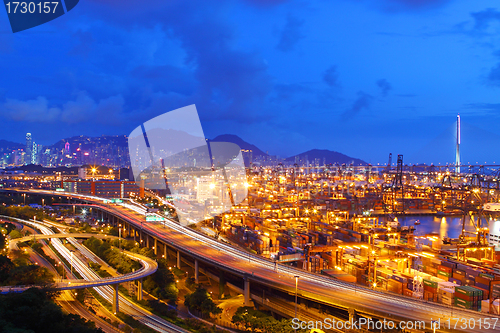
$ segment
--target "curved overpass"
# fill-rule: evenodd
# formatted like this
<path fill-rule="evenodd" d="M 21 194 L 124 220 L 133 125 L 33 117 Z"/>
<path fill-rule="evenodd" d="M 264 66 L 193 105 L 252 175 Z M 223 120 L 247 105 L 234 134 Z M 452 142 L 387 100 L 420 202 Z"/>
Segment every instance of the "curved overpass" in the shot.
<path fill-rule="evenodd" d="M 144 278 L 156 272 L 158 265 L 156 261 L 147 257 L 127 251 L 122 251 L 128 256 L 140 262 L 142 266 L 142 268 L 134 272 L 118 276 L 88 281 L 79 279 L 73 280 L 65 280 L 51 284 L 51 289 L 64 290 L 79 289 L 119 284 L 120 283 L 132 281 Z M 93 237 L 101 239 L 119 239 L 119 237 L 99 234 L 78 234 L 53 234 L 47 235 L 39 234 L 32 236 L 14 239 L 10 241 L 10 247 L 13 248 L 17 247 L 17 243 L 33 240 L 51 239 L 58 238 L 89 238 Z M 2 293 L 15 292 L 21 292 L 34 286 L 1 286 Z"/>
<path fill-rule="evenodd" d="M 30 192 L 34 194 L 63 196 L 73 199 L 81 200 L 129 224 L 134 228 L 148 234 L 157 240 L 193 258 L 225 271 L 244 278 L 246 287 L 250 280 L 293 295 L 295 291 L 296 283 L 295 276 L 298 276 L 298 293 L 300 297 L 331 306 L 347 309 L 353 309 L 364 315 L 397 321 L 426 321 L 427 327 L 431 327 L 431 321 L 439 319 L 443 322 L 449 319 L 459 318 L 472 319 L 478 322 L 493 316 L 472 311 L 448 307 L 440 304 L 427 302 L 404 296 L 375 291 L 366 287 L 331 279 L 327 277 L 288 266 L 277 264 L 277 271 L 273 262 L 262 257 L 254 255 L 200 234 L 189 228 L 183 227 L 172 221 L 167 221 L 163 227 L 145 221 L 145 216 L 133 208 L 115 204 L 109 204 L 104 199 L 79 195 L 75 196 L 69 193 L 65 193 L 45 191 Z M 440 328 L 435 332 L 482 332 L 480 328 L 456 329 Z"/>

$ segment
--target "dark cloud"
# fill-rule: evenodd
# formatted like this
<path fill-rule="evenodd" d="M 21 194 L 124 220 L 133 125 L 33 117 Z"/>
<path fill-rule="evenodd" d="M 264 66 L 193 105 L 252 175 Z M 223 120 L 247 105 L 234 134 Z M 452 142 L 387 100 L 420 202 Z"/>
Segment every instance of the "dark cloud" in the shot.
<path fill-rule="evenodd" d="M 336 66 L 332 66 L 326 70 L 323 75 L 323 79 L 330 87 L 334 87 L 339 85 L 338 79 L 338 75 L 337 71 Z"/>
<path fill-rule="evenodd" d="M 471 13 L 471 15 L 474 19 L 474 28 L 478 30 L 482 30 L 487 29 L 492 22 L 496 21 L 500 21 L 500 12 L 493 8 L 489 8 L 482 11 L 478 12 Z"/>
<path fill-rule="evenodd" d="M 277 5 L 288 2 L 290 0 L 244 0 L 247 2 L 255 5 L 262 6 L 272 6 Z"/>
<path fill-rule="evenodd" d="M 78 30 L 77 32 L 73 34 L 73 38 L 78 41 L 78 44 L 73 47 L 68 53 L 70 55 L 77 55 L 87 58 L 92 48 L 92 45 L 95 41 L 91 32 L 90 31 L 86 31 Z"/>
<path fill-rule="evenodd" d="M 377 86 L 381 89 L 382 96 L 386 97 L 388 93 L 392 88 L 392 87 L 389 82 L 385 79 L 381 79 L 376 82 Z"/>
<path fill-rule="evenodd" d="M 276 94 L 276 101 L 281 102 L 291 99 L 299 94 L 306 94 L 313 93 L 314 90 L 304 85 L 294 83 L 296 84 L 278 84 L 274 86 L 274 91 Z"/>
<path fill-rule="evenodd" d="M 495 67 L 491 69 L 487 78 L 488 82 L 493 85 L 500 85 L 500 63 L 495 66 Z"/>
<path fill-rule="evenodd" d="M 447 2 L 450 0 L 389 0 L 390 2 L 399 3 L 406 6 L 413 7 L 418 7 L 434 5 L 439 5 Z"/>
<path fill-rule="evenodd" d="M 351 118 L 355 116 L 361 111 L 365 109 L 369 109 L 370 106 L 374 98 L 374 97 L 362 91 L 360 91 L 357 98 L 353 103 L 350 109 L 347 110 L 341 115 L 342 119 L 346 120 Z"/>
<path fill-rule="evenodd" d="M 419 10 L 423 10 L 438 7 L 444 5 L 452 0 L 373 0 L 377 5 L 388 11 L 398 11 Z"/>
<path fill-rule="evenodd" d="M 196 90 L 196 82 L 192 72 L 186 69 L 170 65 L 157 66 L 150 66 L 142 65 L 135 68 L 130 72 L 132 79 L 140 80 L 141 86 L 149 86 L 155 91 L 172 92 L 188 96 L 193 94 Z"/>
<path fill-rule="evenodd" d="M 301 28 L 305 22 L 291 15 L 287 15 L 287 21 L 285 26 L 281 32 L 279 41 L 277 47 L 280 51 L 287 52 L 293 50 L 296 45 L 299 41 L 305 37 L 301 32 Z"/>
<path fill-rule="evenodd" d="M 130 72 L 129 84 L 137 93 L 142 102 L 140 106 L 149 110 L 145 115 L 157 110 L 154 99 L 161 95 L 162 104 L 171 97 L 173 106 L 178 107 L 180 103 L 197 104 L 201 118 L 206 120 L 217 119 L 224 120 L 228 119 L 251 122 L 255 118 L 252 114 L 264 111 L 264 102 L 272 90 L 271 78 L 267 71 L 267 67 L 262 58 L 257 53 L 242 51 L 234 48 L 234 29 L 225 16 L 228 10 L 234 5 L 234 1 L 226 0 L 211 2 L 200 0 L 187 1 L 179 0 L 163 1 L 149 0 L 137 10 L 130 8 L 135 2 L 125 0 L 122 7 L 122 1 L 104 0 L 104 4 L 96 0 L 92 0 L 96 14 L 105 17 L 108 24 L 117 26 L 119 30 L 134 31 L 139 26 L 142 34 L 159 29 L 164 33 L 163 38 L 178 44 L 183 61 L 174 66 L 160 57 L 172 52 L 167 47 L 162 55 L 157 48 L 142 51 L 143 57 L 150 56 L 150 60 L 138 64 L 134 61 L 125 59 L 121 62 L 128 68 L 119 72 Z M 147 48 L 163 42 L 161 38 L 144 44 Z M 263 1 L 249 1 L 256 4 L 268 3 Z M 123 40 L 125 46 L 130 42 Z M 138 78 L 140 83 L 133 83 Z M 127 54 L 125 49 L 121 54 Z M 280 1 L 271 1 L 276 4 Z M 164 112 L 169 111 L 164 107 Z"/>

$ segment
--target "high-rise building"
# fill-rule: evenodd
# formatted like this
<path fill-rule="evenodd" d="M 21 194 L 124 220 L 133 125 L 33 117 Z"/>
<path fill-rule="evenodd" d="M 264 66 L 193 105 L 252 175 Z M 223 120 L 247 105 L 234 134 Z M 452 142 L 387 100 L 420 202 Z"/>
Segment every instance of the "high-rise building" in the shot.
<path fill-rule="evenodd" d="M 25 164 L 29 164 L 31 161 L 32 151 L 33 145 L 31 133 L 27 133 L 26 136 L 26 155 Z"/>
<path fill-rule="evenodd" d="M 38 152 L 39 145 L 35 144 L 37 143 L 33 141 L 31 153 L 31 164 L 37 164 L 37 160 Z"/>

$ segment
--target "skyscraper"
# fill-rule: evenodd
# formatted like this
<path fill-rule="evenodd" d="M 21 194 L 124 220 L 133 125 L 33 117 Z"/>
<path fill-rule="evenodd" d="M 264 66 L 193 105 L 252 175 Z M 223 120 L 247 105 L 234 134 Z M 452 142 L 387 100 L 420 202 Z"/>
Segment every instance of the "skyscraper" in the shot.
<path fill-rule="evenodd" d="M 26 155 L 25 164 L 30 164 L 32 159 L 31 157 L 32 155 L 33 144 L 32 139 L 31 133 L 27 133 L 26 136 Z"/>
<path fill-rule="evenodd" d="M 39 149 L 39 145 L 38 145 L 33 141 L 31 153 L 31 164 L 37 164 L 37 158 Z"/>

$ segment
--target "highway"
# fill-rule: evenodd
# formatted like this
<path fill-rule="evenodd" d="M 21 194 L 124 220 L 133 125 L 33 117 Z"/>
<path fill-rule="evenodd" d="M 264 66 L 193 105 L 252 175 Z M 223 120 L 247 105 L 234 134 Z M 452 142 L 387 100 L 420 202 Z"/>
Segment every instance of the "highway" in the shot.
<path fill-rule="evenodd" d="M 258 282 L 274 288 L 288 292 L 292 294 L 295 290 L 295 276 L 299 276 L 298 288 L 300 296 L 342 308 L 351 307 L 369 315 L 380 316 L 397 321 L 404 320 L 425 321 L 430 328 L 432 320 L 454 318 L 479 321 L 493 316 L 472 311 L 448 307 L 440 304 L 427 302 L 408 297 L 375 291 L 369 288 L 332 279 L 327 277 L 288 266 L 279 264 L 278 270 L 274 272 L 274 262 L 207 237 L 189 228 L 181 226 L 170 220 L 162 225 L 144 222 L 146 209 L 134 204 L 125 203 L 121 204 L 109 204 L 100 198 L 77 195 L 76 197 L 90 202 L 100 209 L 111 213 L 132 224 L 172 246 L 179 248 L 190 256 L 241 276 L 245 275 Z M 484 332 L 476 324 L 475 328 L 469 328 L 462 330 L 439 329 L 435 332 Z M 35 191 L 45 193 L 49 195 L 61 195 L 61 193 L 46 191 Z"/>
<path fill-rule="evenodd" d="M 114 277 L 96 279 L 89 281 L 84 281 L 77 279 L 70 279 L 54 283 L 53 288 L 60 290 L 68 290 L 94 287 L 133 281 L 146 277 L 156 272 L 158 266 L 156 261 L 138 254 L 125 251 L 123 253 L 138 261 L 142 264 L 142 268 L 134 272 Z M 79 249 L 81 253 L 94 262 L 98 261 L 97 257 L 86 248 L 77 242 L 75 238 L 89 238 L 93 237 L 103 239 L 118 239 L 118 237 L 111 236 L 100 234 L 53 234 L 35 235 L 14 239 L 9 242 L 10 250 L 17 249 L 17 243 L 35 240 L 65 238 L 67 238 L 72 245 Z M 18 291 L 22 288 L 18 286 L 11 286 L 12 289 Z M 24 221 L 24 223 L 33 223 L 33 227 L 39 223 Z M 4 286 L 3 290 L 9 289 L 9 286 Z M 73 255 L 73 262 L 75 258 Z M 27 285 L 26 289 L 30 287 Z"/>
<path fill-rule="evenodd" d="M 55 301 L 65 312 L 76 314 L 90 321 L 95 322 L 96 326 L 102 329 L 106 333 L 121 333 L 121 331 L 106 321 L 99 317 L 89 312 L 82 304 L 75 300 L 69 291 L 63 291 L 62 293 Z"/>
<path fill-rule="evenodd" d="M 290 292 L 295 290 L 295 276 L 299 276 L 299 294 L 328 304 L 344 306 L 349 305 L 366 313 L 380 314 L 384 312 L 387 319 L 401 320 L 426 321 L 429 328 L 432 320 L 454 318 L 475 319 L 477 323 L 485 318 L 492 317 L 477 312 L 448 307 L 435 303 L 426 302 L 407 297 L 376 291 L 357 285 L 335 280 L 324 276 L 283 265 L 278 265 L 278 272 L 274 272 L 274 262 L 204 236 L 189 228 L 183 227 L 172 221 L 167 221 L 166 225 L 161 225 L 144 222 L 145 209 L 142 210 L 135 205 L 125 203 L 118 205 L 106 205 L 101 207 L 139 226 L 141 222 L 143 230 L 165 241 L 171 245 L 175 245 L 190 255 L 240 275 L 249 275 L 252 279 L 273 287 Z M 464 332 L 483 332 L 476 324 L 476 329 L 467 328 Z M 456 332 L 459 330 L 441 330 Z"/>
<path fill-rule="evenodd" d="M 46 238 L 52 238 L 51 242 L 55 249 L 69 262 L 73 262 L 73 269 L 79 273 L 87 282 L 82 282 L 78 280 L 74 280 L 72 288 L 67 288 L 64 285 L 57 288 L 62 290 L 80 288 L 87 285 L 92 286 L 96 280 L 102 280 L 99 276 L 76 256 L 72 257 L 71 253 L 62 243 L 59 239 L 53 236 L 60 236 L 52 231 L 52 230 L 39 222 L 21 220 L 17 219 L 20 222 L 30 225 L 41 231 L 43 235 L 48 236 L 52 236 Z M 120 311 L 131 316 L 135 319 L 147 326 L 159 332 L 178 333 L 188 333 L 190 332 L 173 324 L 165 320 L 134 304 L 123 296 L 119 296 L 119 303 Z M 114 291 L 112 287 L 105 285 L 106 286 L 93 287 L 103 298 L 112 304 Z M 72 243 L 79 251 L 84 253 L 89 251 L 84 246 L 77 242 Z M 38 234 L 39 239 L 44 236 Z M 63 236 L 66 237 L 71 236 L 72 234 Z M 118 283 L 114 279 L 113 284 Z M 95 262 L 91 256 L 90 260 Z M 106 284 L 110 284 L 109 279 Z M 101 286 L 101 281 L 97 283 Z M 14 291 L 17 287 L 13 287 Z M 31 240 L 33 237 L 29 237 Z"/>

